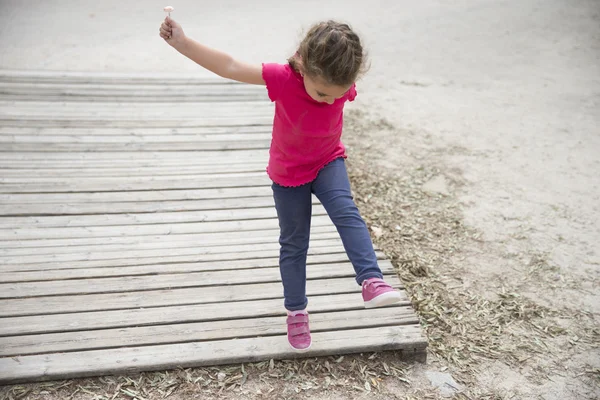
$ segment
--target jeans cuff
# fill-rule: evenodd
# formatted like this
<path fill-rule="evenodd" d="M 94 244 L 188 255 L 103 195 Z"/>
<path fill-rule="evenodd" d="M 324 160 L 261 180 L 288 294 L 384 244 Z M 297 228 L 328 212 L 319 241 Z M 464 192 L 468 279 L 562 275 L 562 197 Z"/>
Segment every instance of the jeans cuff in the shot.
<path fill-rule="evenodd" d="M 305 300 L 305 302 L 303 304 L 295 306 L 288 306 L 284 304 L 285 309 L 289 311 L 295 311 L 302 310 L 306 309 L 308 304 L 308 300 Z"/>

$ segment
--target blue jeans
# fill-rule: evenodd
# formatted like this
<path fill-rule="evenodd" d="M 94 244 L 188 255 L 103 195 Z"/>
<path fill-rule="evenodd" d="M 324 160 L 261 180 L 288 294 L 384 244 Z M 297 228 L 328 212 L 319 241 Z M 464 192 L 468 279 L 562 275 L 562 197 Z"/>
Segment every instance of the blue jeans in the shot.
<path fill-rule="evenodd" d="M 280 227 L 280 271 L 284 289 L 284 305 L 287 310 L 294 311 L 306 308 L 308 302 L 306 296 L 306 264 L 309 241 L 312 211 L 311 193 L 314 193 L 324 207 L 340 235 L 343 245 L 356 273 L 356 281 L 360 286 L 365 279 L 376 277 L 382 279 L 382 273 L 378 265 L 372 242 L 365 222 L 361 217 L 352 196 L 344 159 L 339 158 L 326 165 L 319 173 L 315 180 L 299 187 L 283 187 L 273 182 L 272 188 Z"/>

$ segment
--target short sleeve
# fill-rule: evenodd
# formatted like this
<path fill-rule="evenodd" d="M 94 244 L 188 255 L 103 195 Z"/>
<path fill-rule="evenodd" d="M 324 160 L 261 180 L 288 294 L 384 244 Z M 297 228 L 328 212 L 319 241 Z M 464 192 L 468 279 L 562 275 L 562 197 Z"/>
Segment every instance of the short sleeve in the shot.
<path fill-rule="evenodd" d="M 282 93 L 284 87 L 290 76 L 290 70 L 289 66 L 275 63 L 262 63 L 262 77 L 266 84 L 268 95 L 271 101 L 276 101 Z"/>
<path fill-rule="evenodd" d="M 353 101 L 354 101 L 357 95 L 356 84 L 353 84 L 349 90 L 348 91 L 348 101 L 352 102 Z"/>

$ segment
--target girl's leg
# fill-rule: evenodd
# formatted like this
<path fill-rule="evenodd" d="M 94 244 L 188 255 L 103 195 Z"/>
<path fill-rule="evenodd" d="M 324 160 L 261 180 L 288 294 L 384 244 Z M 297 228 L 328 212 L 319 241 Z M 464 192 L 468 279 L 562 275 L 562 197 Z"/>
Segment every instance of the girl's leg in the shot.
<path fill-rule="evenodd" d="M 297 187 L 284 187 L 274 183 L 272 187 L 280 228 L 280 271 L 284 289 L 285 307 L 288 311 L 304 310 L 307 306 L 306 289 L 306 261 L 309 244 L 310 228 L 312 211 L 311 190 L 310 184 Z"/>
<path fill-rule="evenodd" d="M 340 158 L 328 164 L 322 169 L 317 177 L 312 183 L 312 191 L 320 200 L 338 231 L 348 256 L 354 267 L 356 274 L 356 281 L 361 286 L 363 281 L 370 278 L 382 278 L 382 274 L 378 265 L 372 242 L 366 224 L 360 215 L 358 209 L 353 200 L 351 193 L 350 185 L 345 165 L 344 159 Z"/>

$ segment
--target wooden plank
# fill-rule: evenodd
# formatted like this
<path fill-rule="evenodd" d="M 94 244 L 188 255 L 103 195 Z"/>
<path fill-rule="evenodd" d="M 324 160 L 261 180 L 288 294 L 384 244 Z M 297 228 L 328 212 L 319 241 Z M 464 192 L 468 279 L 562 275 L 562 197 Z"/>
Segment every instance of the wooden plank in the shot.
<path fill-rule="evenodd" d="M 117 267 L 78 268 L 66 269 L 44 270 L 40 271 L 0 272 L 0 282 L 5 283 L 29 282 L 91 278 L 146 275 L 159 274 L 177 274 L 190 272 L 249 269 L 271 267 L 276 267 L 280 264 L 276 254 L 270 258 L 233 260 L 189 263 L 174 263 L 166 265 L 162 264 L 155 264 Z M 312 254 L 307 261 L 307 265 L 346 262 L 348 258 L 345 252 L 326 254 Z M 385 259 L 383 253 L 376 251 L 376 255 L 379 260 Z"/>
<path fill-rule="evenodd" d="M 190 175 L 201 176 L 209 174 L 256 172 L 264 172 L 267 164 L 264 160 L 256 162 L 250 162 L 234 164 L 208 164 L 192 165 L 182 162 L 178 165 L 166 165 L 139 167 L 134 165 L 114 167 L 102 167 L 85 165 L 81 166 L 74 165 L 68 166 L 59 166 L 55 164 L 52 168 L 45 168 L 41 166 L 22 168 L 13 165 L 9 168 L 4 168 L 0 167 L 0 176 L 3 178 L 9 178 L 14 179 L 19 178 L 22 180 L 29 181 L 33 178 L 37 179 L 41 178 L 61 176 L 72 178 L 75 177 L 81 178 L 90 177 L 94 178 L 107 177 L 156 176 L 167 175 L 171 176 L 182 175 Z"/>
<path fill-rule="evenodd" d="M 255 197 L 241 199 L 191 200 L 152 202 L 131 202 L 109 203 L 67 204 L 13 205 L 0 206 L 0 215 L 5 217 L 10 216 L 14 217 L 75 215 L 110 214 L 149 213 L 200 211 L 243 209 L 250 207 L 258 208 L 273 207 L 274 203 L 271 196 Z M 222 202 L 222 208 L 217 204 Z"/>
<path fill-rule="evenodd" d="M 181 274 L 166 274 L 143 276 L 121 276 L 117 277 L 48 281 L 9 283 L 0 283 L 0 299 L 7 298 L 16 298 L 57 295 L 74 295 L 98 293 L 114 293 L 174 288 L 216 286 L 280 281 L 280 275 L 279 266 L 253 269 L 192 272 Z M 348 262 L 311 265 L 307 270 L 308 279 L 326 279 L 344 277 L 351 277 L 355 275 L 352 264 Z M 378 263 L 383 273 L 390 274 L 394 272 L 394 268 L 389 261 L 383 260 Z"/>
<path fill-rule="evenodd" d="M 3 318 L 3 323 L 0 327 L 0 336 L 13 336 L 27 334 L 66 332 L 129 327 L 173 324 L 242 318 L 248 318 L 248 310 L 252 310 L 252 318 L 275 316 L 285 313 L 282 297 L 265 300 L 242 301 L 233 303 L 223 301 L 218 303 L 202 304 L 192 304 L 177 306 L 168 306 L 140 309 L 132 309 L 76 313 Z M 308 309 L 312 312 L 338 311 L 364 309 L 364 302 L 359 292 L 355 293 L 312 296 L 309 300 Z M 410 305 L 405 292 L 400 291 L 404 299 L 398 305 Z"/>
<path fill-rule="evenodd" d="M 230 142 L 218 141 L 209 141 L 149 143 L 148 142 L 138 143 L 131 142 L 123 144 L 114 143 L 77 143 L 73 142 L 57 143 L 50 142 L 30 143 L 21 142 L 11 143 L 5 143 L 0 146 L 0 151 L 37 151 L 41 152 L 54 151 L 117 151 L 125 147 L 129 150 L 143 151 L 180 150 L 202 149 L 205 150 L 219 150 L 223 151 L 228 150 L 253 149 L 269 149 L 270 139 L 261 139 L 259 140 L 235 141 Z"/>
<path fill-rule="evenodd" d="M 198 254 L 213 255 L 231 253 L 236 253 L 235 249 L 239 247 L 238 253 L 253 253 L 257 251 L 271 251 L 275 254 L 278 249 L 278 235 L 270 238 L 260 239 L 249 238 L 238 242 L 220 242 L 216 244 L 205 243 L 197 244 L 181 242 L 174 242 L 165 246 L 147 246 L 147 250 L 136 247 L 129 247 L 121 250 L 105 249 L 101 247 L 93 247 L 89 250 L 75 248 L 62 251 L 54 251 L 50 248 L 45 248 L 45 251 L 34 252 L 18 255 L 7 253 L 2 256 L 2 271 L 7 271 L 20 265 L 27 269 L 32 268 L 32 264 L 37 265 L 43 264 L 44 258 L 53 263 L 57 264 L 64 263 L 68 265 L 75 263 L 79 264 L 91 261 L 104 262 L 104 268 L 112 264 L 114 259 L 128 259 L 137 258 L 146 261 L 165 255 L 176 256 L 190 255 L 194 256 Z M 311 248 L 328 247 L 336 251 L 342 243 L 337 232 L 317 234 L 311 239 Z M 114 257 L 121 252 L 122 257 Z"/>
<path fill-rule="evenodd" d="M 273 116 L 274 106 L 265 96 L 265 101 L 244 101 L 204 102 L 179 104 L 171 101 L 167 102 L 141 103 L 130 102 L 122 103 L 83 101 L 71 102 L 66 99 L 60 102 L 38 101 L 21 102 L 9 100 L 0 100 L 0 119 L 11 119 L 16 117 L 30 119 L 80 119 L 88 120 L 113 119 L 118 120 L 122 119 L 131 120 L 146 118 L 153 120 L 175 121 L 179 119 L 196 120 L 207 118 L 215 118 L 230 119 L 234 110 L 235 117 Z"/>
<path fill-rule="evenodd" d="M 293 352 L 283 335 L 268 337 L 162 345 L 91 351 L 27 356 L 0 359 L 0 370 L 8 372 L 0 377 L 0 384 L 9 384 L 31 380 L 51 380 L 90 376 L 130 373 L 137 371 L 157 370 L 250 362 L 262 360 L 322 356 L 327 355 L 407 349 L 424 351 L 427 343 L 418 326 L 408 325 L 404 326 L 383 327 L 314 333 L 312 349 L 305 353 Z"/>
<path fill-rule="evenodd" d="M 9 167 L 0 167 L 0 175 L 5 178 L 51 177 L 58 175 L 68 177 L 98 177 L 148 176 L 163 175 L 193 175 L 200 176 L 212 173 L 227 173 L 264 172 L 269 160 L 250 160 L 246 162 L 228 163 L 199 163 L 195 164 L 182 161 L 178 164 L 174 162 L 166 163 L 129 163 L 121 165 L 91 165 L 86 163 L 79 165 L 55 163 L 47 168 L 42 165 L 31 165 L 21 167 L 13 164 Z"/>
<path fill-rule="evenodd" d="M 103 95 L 99 94 L 95 96 L 75 95 L 68 94 L 64 95 L 42 94 L 37 95 L 31 94 L 8 94 L 0 95 L 0 100 L 11 101 L 38 101 L 41 99 L 51 102 L 58 102 L 67 100 L 70 102 L 86 102 L 91 101 L 96 103 L 105 102 L 116 103 L 126 101 L 140 103 L 163 103 L 163 100 L 157 97 L 153 97 L 148 93 L 134 93 L 124 95 L 118 94 L 114 95 L 110 94 Z M 252 101 L 265 101 L 265 96 L 262 94 L 241 94 L 232 93 L 220 96 L 218 95 L 188 94 L 174 94 L 169 96 L 170 100 L 175 102 L 182 103 L 221 102 Z M 164 92 L 159 95 L 163 96 Z"/>
<path fill-rule="evenodd" d="M 193 134 L 138 136 L 134 135 L 120 136 L 107 136 L 85 135 L 80 136 L 70 135 L 24 135 L 14 136 L 0 135 L 0 146 L 16 143 L 21 144 L 38 144 L 49 143 L 56 144 L 60 143 L 65 144 L 86 144 L 109 145 L 113 144 L 126 145 L 140 144 L 149 145 L 158 143 L 175 145 L 181 143 L 206 143 L 221 142 L 225 143 L 235 141 L 245 142 L 246 141 L 267 141 L 271 139 L 271 132 L 263 132 L 265 133 L 225 134 L 215 134 L 211 135 Z"/>
<path fill-rule="evenodd" d="M 165 97 L 172 101 L 171 96 L 178 94 L 216 97 L 214 101 L 234 95 L 254 95 L 261 100 L 266 99 L 266 91 L 264 87 L 259 89 L 248 85 L 234 85 L 212 84 L 193 85 L 175 84 L 166 81 L 164 85 L 148 84 L 106 84 L 88 83 L 83 85 L 78 83 L 63 83 L 3 82 L 0 93 L 4 95 L 16 94 L 21 95 L 48 95 L 63 96 L 63 101 L 71 101 L 71 96 L 85 96 L 121 95 L 134 94 L 138 96 L 153 96 L 162 95 L 159 101 L 166 102 Z M 37 101 L 46 101 L 41 96 Z"/>
<path fill-rule="evenodd" d="M 220 237 L 211 238 L 209 234 L 207 238 L 184 240 L 160 240 L 160 237 L 156 240 L 134 244 L 99 244 L 87 246 L 73 246 L 69 245 L 57 247 L 50 246 L 46 246 L 38 248 L 0 248 L 0 257 L 9 257 L 36 256 L 46 255 L 50 257 L 60 254 L 103 253 L 122 251 L 124 255 L 128 252 L 135 251 L 154 250 L 169 251 L 176 248 L 201 248 L 210 247 L 243 245 L 271 243 L 278 242 L 279 236 L 279 232 L 273 229 L 270 234 L 264 235 L 257 231 L 256 234 L 248 235 L 248 233 L 236 233 L 229 238 L 223 233 L 219 234 Z M 339 233 L 334 229 L 329 229 L 329 232 L 317 233 L 311 236 L 311 240 L 318 241 L 324 240 L 339 239 Z"/>
<path fill-rule="evenodd" d="M 272 317 L 182 324 L 99 330 L 95 331 L 59 333 L 10 337 L 0 337 L 0 356 L 7 357 L 46 353 L 81 351 L 136 346 L 195 342 L 200 341 L 247 338 L 259 336 L 264 337 L 287 334 L 283 316 Z M 311 313 L 310 318 L 311 333 L 339 330 L 358 329 L 381 326 L 417 325 L 419 320 L 410 306 L 321 313 Z"/>
<path fill-rule="evenodd" d="M 28 168 L 34 171 L 62 169 L 103 170 L 114 168 L 122 169 L 131 168 L 143 169 L 147 168 L 172 169 L 178 166 L 186 167 L 189 169 L 207 167 L 223 168 L 225 166 L 242 167 L 240 166 L 262 163 L 266 166 L 268 159 L 268 152 L 262 149 L 248 151 L 257 152 L 255 156 L 237 156 L 236 153 L 243 153 L 247 150 L 236 150 L 227 153 L 227 157 L 223 157 L 223 151 L 220 158 L 212 156 L 213 152 L 209 151 L 187 151 L 177 152 L 181 155 L 180 159 L 174 156 L 164 157 L 155 156 L 154 152 L 140 152 L 140 157 L 136 159 L 121 158 L 117 156 L 112 160 L 98 158 L 78 159 L 28 160 L 0 160 L 0 168 L 7 172 L 11 170 Z M 41 155 L 48 154 L 72 154 L 71 152 L 43 153 L 32 153 Z M 102 155 L 106 152 L 90 152 L 89 154 Z M 144 158 L 144 154 L 150 154 L 150 157 Z M 3 153 L 4 155 L 16 153 Z M 206 152 L 207 156 L 202 155 Z"/>
<path fill-rule="evenodd" d="M 8 100 L 0 100 L 0 106 L 5 108 L 4 113 L 20 111 L 33 111 L 37 109 L 39 115 L 43 115 L 49 110 L 53 111 L 60 110 L 66 115 L 70 113 L 90 111 L 97 114 L 107 111 L 123 112 L 123 109 L 157 111 L 162 116 L 168 117 L 175 114 L 169 112 L 173 110 L 183 110 L 188 111 L 194 108 L 198 108 L 200 113 L 206 110 L 221 110 L 228 107 L 231 102 L 215 100 L 209 104 L 200 103 L 196 105 L 190 104 L 181 105 L 164 98 L 162 102 L 149 104 L 125 101 L 113 103 L 109 102 L 97 104 L 93 101 L 71 102 L 67 97 L 58 102 L 49 102 L 43 99 L 35 101 L 19 102 Z M 250 101 L 236 100 L 232 103 L 238 108 L 244 110 L 256 109 L 267 113 L 275 107 L 265 95 L 262 99 Z M 224 89 L 220 92 L 227 94 L 222 98 L 226 99 L 237 90 L 242 94 L 267 94 L 265 89 L 253 93 L 242 86 L 234 87 L 228 92 L 226 87 L 220 86 Z M 219 86 L 204 86 L 195 89 L 191 88 L 186 93 L 190 94 L 201 93 L 203 89 L 217 95 Z M 177 86 L 166 87 L 164 89 L 179 90 Z M 135 88 L 130 88 L 131 93 L 135 93 Z"/>
<path fill-rule="evenodd" d="M 51 127 L 41 128 L 9 127 L 0 127 L 0 135 L 19 137 L 21 135 L 36 135 L 40 136 L 55 135 L 82 136 L 92 135 L 99 136 L 153 136 L 157 135 L 161 136 L 168 135 L 173 136 L 193 134 L 200 135 L 217 135 L 230 134 L 239 135 L 241 134 L 272 133 L 272 125 L 266 125 L 264 126 L 215 127 L 179 128 L 181 129 L 149 127 L 145 129 L 104 128 L 96 129 L 87 129 L 74 127 L 68 128 L 55 128 Z"/>
<path fill-rule="evenodd" d="M 216 179 L 200 177 L 184 177 L 177 179 L 173 177 L 159 177 L 154 180 L 142 179 L 133 178 L 129 180 L 121 182 L 117 181 L 115 182 L 108 179 L 92 184 L 88 183 L 87 180 L 65 184 L 58 183 L 50 184 L 37 184 L 33 185 L 23 184 L 4 184 L 0 185 L 0 193 L 54 193 L 113 191 L 134 191 L 145 190 L 200 189 L 208 189 L 232 187 L 239 187 L 266 186 L 272 183 L 265 173 L 248 173 L 246 174 L 227 174 L 220 179 Z"/>
<path fill-rule="evenodd" d="M 17 241 L 22 240 L 52 238 L 81 238 L 104 237 L 135 235 L 167 235 L 176 234 L 242 231 L 248 232 L 265 229 L 273 229 L 279 226 L 277 218 L 270 218 L 251 220 L 241 220 L 206 222 L 166 223 L 143 225 L 143 229 L 138 225 L 79 227 L 38 228 L 30 227 L 15 229 L 0 229 L 0 240 L 10 240 Z M 311 225 L 316 226 L 330 225 L 331 221 L 327 215 L 313 215 Z"/>
<path fill-rule="evenodd" d="M 74 83 L 82 84 L 86 85 L 91 84 L 100 84 L 104 85 L 115 84 L 119 84 L 135 86 L 142 84 L 149 84 L 161 86 L 174 85 L 221 85 L 225 88 L 232 87 L 240 87 L 244 86 L 264 90 L 264 86 L 258 85 L 254 86 L 242 84 L 238 82 L 214 76 L 210 77 L 201 77 L 196 74 L 172 73 L 148 73 L 142 72 L 130 73 L 108 72 L 89 72 L 37 70 L 14 70 L 4 69 L 0 71 L 0 81 L 5 82 L 33 83 L 34 84 L 46 82 L 59 84 Z"/>
<path fill-rule="evenodd" d="M 207 85 L 186 87 L 185 85 L 167 85 L 162 89 L 155 85 L 146 85 L 142 87 L 137 87 L 122 85 L 108 85 L 104 87 L 94 88 L 87 85 L 59 85 L 53 84 L 34 89 L 27 87 L 21 87 L 22 84 L 5 87 L 11 83 L 3 83 L 0 87 L 0 101 L 10 101 L 22 103 L 31 102 L 46 102 L 59 103 L 64 102 L 75 103 L 79 102 L 108 103 L 114 103 L 132 105 L 137 105 L 141 103 L 155 103 L 165 104 L 165 95 L 171 103 L 177 103 L 181 100 L 191 103 L 197 103 L 210 102 L 210 104 L 230 102 L 260 102 L 264 103 L 269 100 L 265 90 L 251 90 L 241 87 L 222 87 L 222 85 Z"/>
<path fill-rule="evenodd" d="M 26 268 L 31 264 L 38 265 L 50 260 L 54 263 L 100 263 L 105 266 L 109 266 L 120 260 L 135 259 L 148 262 L 154 259 L 162 258 L 163 255 L 168 254 L 175 257 L 180 256 L 190 256 L 195 257 L 201 255 L 233 254 L 238 253 L 251 252 L 259 250 L 275 252 L 279 251 L 280 246 L 277 241 L 265 243 L 258 243 L 212 246 L 205 246 L 187 247 L 181 248 L 177 247 L 165 249 L 149 250 L 139 250 L 134 249 L 117 251 L 111 251 L 62 253 L 54 255 L 26 255 L 13 257 L 9 256 L 0 257 L 0 263 L 4 267 L 21 265 Z M 335 250 L 343 245 L 340 238 L 311 241 L 310 247 L 314 249 L 325 247 Z"/>
<path fill-rule="evenodd" d="M 214 244 L 252 243 L 257 242 L 277 240 L 279 236 L 279 229 L 259 229 L 249 234 L 245 232 L 196 233 L 190 234 L 152 235 L 139 235 L 117 236 L 102 238 L 71 238 L 63 239 L 47 238 L 21 241 L 0 241 L 0 253 L 6 255 L 8 249 L 30 249 L 38 254 L 43 254 L 49 250 L 54 251 L 62 251 L 62 247 L 81 248 L 92 246 L 96 248 L 110 249 L 105 245 L 120 245 L 119 249 L 134 246 L 138 249 L 140 245 L 154 246 L 160 243 L 174 243 L 178 242 Z M 332 224 L 328 226 L 311 226 L 311 238 L 323 238 L 327 235 L 338 232 Z M 45 248 L 56 248 L 55 250 Z"/>
<path fill-rule="evenodd" d="M 29 88 L 7 88 L 3 85 L 0 91 L 0 101 L 34 102 L 38 103 L 42 101 L 55 103 L 66 102 L 72 103 L 76 102 L 95 103 L 101 102 L 108 103 L 128 103 L 127 105 L 143 103 L 165 104 L 165 95 L 173 103 L 182 100 L 191 103 L 199 103 L 210 102 L 211 105 L 215 103 L 238 102 L 268 102 L 266 91 L 226 90 L 216 87 L 208 87 L 200 90 L 194 87 L 175 86 L 167 87 L 161 92 L 159 88 L 149 87 L 147 89 L 126 87 L 109 87 L 102 90 L 74 86 L 68 87 L 54 85 L 54 87 L 33 91 Z"/>
<path fill-rule="evenodd" d="M 266 91 L 230 90 L 223 90 L 217 87 L 207 87 L 206 91 L 195 88 L 187 88 L 183 86 L 175 86 L 167 87 L 161 92 L 158 88 L 150 87 L 146 89 L 138 88 L 116 87 L 114 86 L 102 89 L 92 89 L 88 87 L 66 87 L 53 85 L 54 87 L 33 91 L 29 88 L 7 88 L 3 85 L 0 91 L 0 100 L 7 101 L 34 102 L 44 101 L 53 102 L 77 102 L 142 103 L 165 103 L 164 97 L 167 96 L 171 102 L 177 102 L 184 101 L 192 103 L 208 102 L 212 103 L 235 102 L 263 102 L 268 101 Z"/>
<path fill-rule="evenodd" d="M 272 196 L 272 189 L 267 186 L 260 186 L 256 187 L 234 187 L 211 189 L 170 190 L 136 191 L 86 192 L 64 193 L 32 193 L 10 194 L 0 194 L 0 204 L 10 205 L 19 204 L 58 204 L 67 203 L 72 204 L 85 203 L 149 202 L 157 201 L 197 200 L 212 199 L 246 198 L 249 197 Z"/>
<path fill-rule="evenodd" d="M 0 266 L 3 272 L 55 270 L 62 269 L 74 269 L 108 267 L 122 267 L 146 265 L 166 264 L 177 263 L 189 263 L 209 261 L 246 260 L 261 258 L 272 258 L 278 254 L 278 249 L 271 249 L 249 250 L 243 251 L 231 252 L 231 250 L 223 252 L 211 252 L 199 251 L 198 254 L 189 254 L 176 256 L 171 254 L 171 251 L 164 256 L 158 257 L 151 257 L 143 259 L 137 258 L 123 258 L 107 260 L 91 260 L 71 262 L 59 262 L 47 261 L 42 263 L 18 264 L 5 264 Z M 312 255 L 332 253 L 345 253 L 345 250 L 340 245 L 328 246 L 313 246 L 309 247 L 308 254 Z"/>
<path fill-rule="evenodd" d="M 87 163 L 91 163 L 97 161 L 101 161 L 110 163 L 115 162 L 144 162 L 171 161 L 186 162 L 206 160 L 214 161 L 223 160 L 234 163 L 238 160 L 244 160 L 257 158 L 266 159 L 269 153 L 261 150 L 238 150 L 227 154 L 228 157 L 224 157 L 224 153 L 220 151 L 187 151 L 139 152 L 123 150 L 122 151 L 112 152 L 48 152 L 42 154 L 38 152 L 24 152 L 14 153 L 8 152 L 2 155 L 0 162 L 5 161 L 10 161 L 10 164 L 18 162 L 28 163 L 36 165 L 41 165 L 45 162 L 49 165 L 60 162 L 67 161 L 79 161 Z M 223 129 L 233 129 L 236 127 L 229 127 Z"/>
<path fill-rule="evenodd" d="M 270 282 L 229 286 L 225 292 L 222 287 L 180 288 L 174 289 L 127 292 L 116 295 L 112 293 L 29 298 L 3 299 L 0 303 L 0 317 L 15 317 L 100 311 L 134 309 L 154 307 L 208 303 L 235 302 L 246 300 L 280 299 L 282 294 L 282 287 L 281 282 Z M 339 278 L 312 280 L 307 281 L 307 296 L 339 294 L 346 293 L 359 293 L 360 289 L 353 278 Z M 400 282 L 394 279 L 394 275 L 384 276 L 388 283 L 397 288 L 403 288 Z"/>
<path fill-rule="evenodd" d="M 45 101 L 45 95 L 61 96 L 63 101 L 71 101 L 71 98 L 92 96 L 115 95 L 123 95 L 124 99 L 118 101 L 122 103 L 132 101 L 127 98 L 128 93 L 143 97 L 155 97 L 155 100 L 165 102 L 165 97 L 172 101 L 172 97 L 178 94 L 189 95 L 205 95 L 213 97 L 215 102 L 220 99 L 234 96 L 253 95 L 259 100 L 263 100 L 268 97 L 264 86 L 255 87 L 250 85 L 226 84 L 219 82 L 203 82 L 199 84 L 191 80 L 189 84 L 165 81 L 162 86 L 153 81 L 142 82 L 134 85 L 126 82 L 99 82 L 91 81 L 86 83 L 69 81 L 65 82 L 51 81 L 28 82 L 24 81 L 13 82 L 0 79 L 2 86 L 1 94 L 7 97 L 14 95 L 28 95 L 34 97 L 38 93 L 37 101 Z"/>
<path fill-rule="evenodd" d="M 263 208 L 249 208 L 230 210 L 215 210 L 147 213 L 104 215 L 89 215 L 22 217 L 0 217 L 0 230 L 17 229 L 21 227 L 36 228 L 84 227 L 138 225 L 184 223 L 243 220 L 276 218 L 276 210 L 270 206 Z M 325 209 L 319 205 L 313 205 L 313 216 L 327 215 Z"/>
<path fill-rule="evenodd" d="M 217 126 L 229 126 L 231 121 L 238 121 L 243 118 L 251 122 L 245 125 L 256 125 L 255 121 L 264 121 L 270 116 L 272 123 L 273 109 L 270 104 L 253 102 L 242 108 L 234 102 L 214 103 L 185 103 L 174 108 L 162 103 L 139 103 L 139 107 L 123 106 L 113 103 L 99 103 L 89 108 L 82 102 L 61 104 L 57 107 L 51 102 L 37 104 L 33 102 L 19 102 L 19 109 L 2 105 L 7 102 L 0 101 L 0 120 L 10 122 L 2 125 L 12 126 L 16 121 L 53 121 L 70 122 L 69 126 L 83 122 L 94 122 L 111 127 L 115 126 L 128 127 L 122 123 L 128 121 L 145 123 L 139 126 L 148 126 L 147 122 L 162 122 L 156 127 L 164 127 L 167 123 L 174 128 L 191 125 L 176 125 L 181 122 L 194 123 L 204 127 L 206 121 L 220 122 Z M 101 104 L 118 106 L 104 109 L 97 108 Z M 106 122 L 117 122 L 118 124 L 105 125 Z M 88 126 L 83 125 L 79 127 L 87 128 Z"/>
<path fill-rule="evenodd" d="M 231 210 L 217 210 L 170 212 L 145 213 L 131 214 L 97 215 L 54 216 L 14 217 L 0 217 L 0 229 L 14 229 L 22 227 L 37 228 L 78 227 L 157 224 L 185 222 L 185 223 L 255 219 L 271 218 L 276 217 L 276 211 L 273 206 L 263 208 L 246 208 Z M 313 215 L 326 215 L 325 209 L 320 205 L 313 205 Z"/>
<path fill-rule="evenodd" d="M 41 117 L 33 118 L 31 115 L 26 118 L 23 116 L 0 116 L 0 126 L 23 127 L 57 127 L 100 128 L 145 128 L 149 127 L 178 129 L 179 128 L 204 127 L 218 127 L 255 126 L 259 125 L 266 126 L 272 123 L 274 117 L 260 116 L 240 116 L 236 115 L 225 119 L 221 117 L 208 117 L 200 119 L 187 119 L 169 120 L 161 119 L 151 120 L 147 118 L 141 119 L 122 119 L 118 120 L 105 119 L 99 118 L 75 119 L 68 117 Z"/>
<path fill-rule="evenodd" d="M 111 184 L 117 185 L 131 183 L 143 184 L 149 182 L 159 182 L 175 180 L 190 181 L 196 180 L 200 181 L 221 180 L 223 179 L 237 182 L 236 186 L 240 186 L 247 178 L 262 178 L 262 182 L 267 182 L 264 172 L 242 172 L 240 173 L 230 173 L 212 174 L 209 176 L 189 176 L 185 175 L 175 176 L 161 176 L 155 177 L 151 176 L 133 177 L 106 177 L 96 178 L 90 177 L 83 180 L 77 177 L 62 177 L 58 176 L 42 178 L 32 177 L 24 177 L 18 179 L 19 183 L 24 181 L 21 186 L 37 185 L 41 186 L 60 183 L 61 178 L 65 186 L 75 187 L 79 184 L 83 191 L 85 187 L 92 187 L 96 186 L 109 188 Z M 10 186 L 15 184 L 16 179 L 12 178 L 0 178 L 0 182 L 5 186 Z"/>
<path fill-rule="evenodd" d="M 254 179 L 259 178 L 266 182 L 266 177 L 263 168 L 261 171 L 253 172 L 244 171 L 235 173 L 231 172 L 205 174 L 201 174 L 158 176 L 151 175 L 141 176 L 123 176 L 119 177 L 115 176 L 103 177 L 87 177 L 83 179 L 80 177 L 61 176 L 58 174 L 49 177 L 27 176 L 16 178 L 12 177 L 0 178 L 0 183 L 7 186 L 19 184 L 25 187 L 35 185 L 46 185 L 62 183 L 66 186 L 75 187 L 79 184 L 90 187 L 97 186 L 108 188 L 112 182 L 117 185 L 129 184 L 127 183 L 143 184 L 149 182 L 158 182 L 174 180 L 186 180 L 191 181 L 195 180 L 202 181 L 219 180 L 223 179 L 236 181 L 239 187 L 246 178 Z"/>
<path fill-rule="evenodd" d="M 240 84 L 225 84 L 222 82 L 202 82 L 202 84 L 194 84 L 193 80 L 186 84 L 167 81 L 160 85 L 156 82 L 144 84 L 140 83 L 133 85 L 127 82 L 116 83 L 116 82 L 109 83 L 105 82 L 101 83 L 87 82 L 85 84 L 61 81 L 49 82 L 37 82 L 23 81 L 17 82 L 3 81 L 0 76 L 0 80 L 3 84 L 2 89 L 2 93 L 28 93 L 32 94 L 39 93 L 54 93 L 61 94 L 60 90 L 75 90 L 79 91 L 83 94 L 92 93 L 117 93 L 136 92 L 145 93 L 150 92 L 154 95 L 161 93 L 171 95 L 178 92 L 191 93 L 199 93 L 220 94 L 225 95 L 232 92 L 237 93 L 266 94 L 265 87 Z"/>
<path fill-rule="evenodd" d="M 274 207 L 274 201 L 272 196 L 223 199 L 193 200 L 142 202 L 129 202 L 73 204 L 58 204 L 54 203 L 34 205 L 30 204 L 24 205 L 0 205 L 0 216 L 7 217 L 58 216 L 70 215 L 113 214 L 177 212 L 200 211 L 229 210 L 238 209 Z"/>

